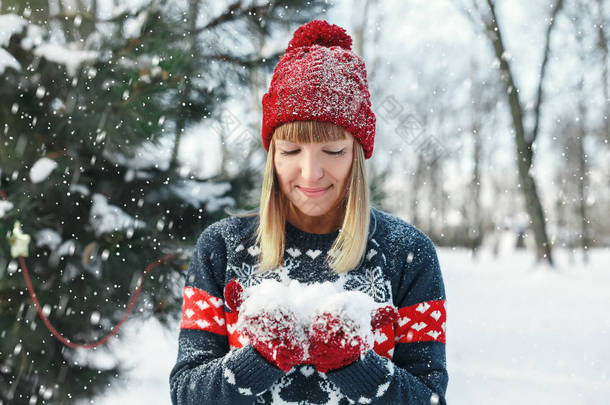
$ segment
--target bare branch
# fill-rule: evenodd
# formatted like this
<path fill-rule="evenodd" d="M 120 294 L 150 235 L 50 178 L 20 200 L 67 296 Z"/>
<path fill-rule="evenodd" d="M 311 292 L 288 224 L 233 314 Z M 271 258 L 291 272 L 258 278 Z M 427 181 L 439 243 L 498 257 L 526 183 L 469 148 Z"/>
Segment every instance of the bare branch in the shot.
<path fill-rule="evenodd" d="M 247 68 L 257 66 L 264 62 L 268 60 L 273 60 L 280 57 L 284 53 L 282 50 L 281 52 L 277 52 L 269 56 L 250 59 L 236 56 L 231 54 L 223 53 L 204 55 L 200 56 L 203 58 L 208 58 L 243 66 Z"/>
<path fill-rule="evenodd" d="M 484 22 L 489 19 L 485 17 L 482 11 L 479 7 L 477 1 L 471 1 L 473 2 L 468 2 L 469 4 L 458 3 L 457 7 L 458 11 L 464 15 L 471 23 L 475 28 L 483 28 L 479 26 L 481 22 Z"/>
<path fill-rule="evenodd" d="M 79 11 L 75 11 L 71 12 L 61 11 L 56 14 L 49 16 L 49 19 L 56 20 L 60 20 L 75 19 L 78 15 L 82 20 L 97 24 L 100 23 L 117 23 L 122 22 L 126 20 L 131 17 L 137 17 L 140 12 L 151 7 L 150 3 L 146 3 L 146 4 L 136 11 L 137 12 L 132 13 L 127 10 L 113 17 L 106 19 L 99 19 L 94 15 L 88 12 Z"/>
<path fill-rule="evenodd" d="M 530 146 L 536 139 L 538 132 L 540 120 L 540 109 L 543 97 L 543 86 L 546 69 L 547 64 L 550 52 L 550 39 L 553 28 L 555 25 L 557 15 L 563 5 L 563 0 L 557 0 L 548 25 L 545 37 L 545 43 L 544 54 L 540 72 L 537 94 L 536 102 L 534 111 L 535 123 L 531 133 L 530 139 L 526 140 Z"/>
<path fill-rule="evenodd" d="M 245 16 L 257 15 L 261 15 L 266 11 L 272 9 L 273 5 L 273 1 L 267 4 L 257 5 L 253 5 L 242 10 L 242 0 L 237 0 L 228 7 L 225 12 L 210 21 L 205 25 L 193 31 L 194 36 L 195 35 L 218 26 L 226 22 L 233 21 Z"/>
<path fill-rule="evenodd" d="M 500 65 L 501 78 L 506 90 L 516 133 L 517 143 L 523 142 L 525 147 L 528 145 L 525 141 L 525 132 L 523 124 L 523 111 L 511 69 L 505 56 L 505 48 L 495 9 L 495 3 L 491 0 L 487 0 L 491 17 L 485 21 L 486 29 L 486 33 L 491 42 Z M 528 159 L 531 159 L 531 148 L 526 147 L 523 152 L 528 154 Z"/>

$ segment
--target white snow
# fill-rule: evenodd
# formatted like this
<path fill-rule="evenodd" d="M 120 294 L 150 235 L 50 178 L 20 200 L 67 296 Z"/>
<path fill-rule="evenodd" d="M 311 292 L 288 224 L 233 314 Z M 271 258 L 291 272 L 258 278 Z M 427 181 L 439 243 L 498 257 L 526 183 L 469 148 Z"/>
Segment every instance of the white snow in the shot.
<path fill-rule="evenodd" d="M 145 222 L 140 220 L 135 219 L 126 213 L 119 207 L 109 204 L 106 197 L 96 192 L 92 197 L 93 202 L 91 207 L 89 221 L 93 225 L 96 236 L 106 233 L 119 232 L 123 230 L 128 230 L 132 232 L 134 228 L 141 228 L 146 226 Z"/>
<path fill-rule="evenodd" d="M 4 72 L 7 67 L 12 67 L 18 70 L 22 70 L 19 62 L 9 53 L 1 47 L 7 47 L 12 36 L 23 31 L 24 27 L 27 27 L 27 32 L 20 44 L 23 49 L 30 50 L 33 48 L 33 53 L 52 62 L 65 65 L 69 76 L 75 76 L 81 64 L 94 61 L 98 58 L 98 51 L 83 49 L 81 43 L 77 42 L 62 44 L 55 42 L 43 42 L 43 28 L 33 24 L 29 24 L 27 20 L 20 16 L 13 14 L 0 15 L 0 74 Z"/>
<path fill-rule="evenodd" d="M 124 34 L 125 38 L 133 38 L 141 36 L 141 31 L 148 17 L 148 10 L 144 10 L 137 14 L 137 18 L 132 18 L 127 20 L 124 25 Z"/>
<path fill-rule="evenodd" d="M 21 65 L 19 63 L 9 52 L 2 48 L 0 48 L 0 74 L 4 74 L 6 68 L 11 67 L 18 71 L 22 70 L 21 69 Z"/>
<path fill-rule="evenodd" d="M 96 404 L 107 405 L 120 403 L 158 405 L 166 405 L 171 404 L 169 389 L 169 373 L 177 356 L 178 324 L 171 331 L 167 331 L 154 317 L 145 322 L 128 319 L 119 332 L 120 341 L 113 337 L 102 349 L 94 350 L 78 349 L 76 360 L 80 362 L 89 361 L 102 367 L 111 367 L 118 359 L 122 366 L 130 368 L 129 372 L 121 377 L 109 390 L 93 401 L 79 401 L 78 405 Z M 116 353 L 116 360 L 109 356 L 106 352 L 107 347 Z"/>
<path fill-rule="evenodd" d="M 0 17 L 0 46 L 5 47 L 9 46 L 10 38 L 14 35 L 20 33 L 27 24 L 27 21 L 23 17 L 13 14 L 2 14 Z"/>
<path fill-rule="evenodd" d="M 87 196 L 91 193 L 88 187 L 84 185 L 80 184 L 76 184 L 72 183 L 71 185 L 70 183 L 70 192 L 76 192 L 80 193 L 85 196 Z"/>
<path fill-rule="evenodd" d="M 66 256 L 72 256 L 76 250 L 77 246 L 76 245 L 76 241 L 73 239 L 69 239 L 67 240 L 62 242 L 61 244 L 54 253 L 55 254 L 59 257 Z"/>
<path fill-rule="evenodd" d="M 3 218 L 5 214 L 13 208 L 13 203 L 9 201 L 0 199 L 0 218 Z"/>
<path fill-rule="evenodd" d="M 45 180 L 50 174 L 54 169 L 58 167 L 58 163 L 51 159 L 44 157 L 39 159 L 33 164 L 29 174 L 32 183 L 39 183 Z"/>
<path fill-rule="evenodd" d="M 439 255 L 447 292 L 447 345 L 449 377 L 448 402 L 455 404 L 491 403 L 498 404 L 535 404 L 542 403 L 565 404 L 604 404 L 610 395 L 610 296 L 607 291 L 610 284 L 610 249 L 592 249 L 591 255 L 592 263 L 588 268 L 570 259 L 571 253 L 565 250 L 554 249 L 555 259 L 559 264 L 557 272 L 532 264 L 532 252 L 513 252 L 495 260 L 485 253 L 479 262 L 473 262 L 467 251 L 448 251 L 442 248 Z"/>
<path fill-rule="evenodd" d="M 86 50 L 82 49 L 78 42 L 63 44 L 55 43 L 43 43 L 34 49 L 34 54 L 43 57 L 49 61 L 65 65 L 68 73 L 71 76 L 75 76 L 81 64 L 87 62 L 92 62 L 96 60 L 98 56 L 98 52 L 96 51 Z"/>
<path fill-rule="evenodd" d="M 133 14 L 137 12 L 137 11 L 145 6 L 148 0 L 132 0 L 130 1 L 122 2 L 112 6 L 112 10 L 110 10 L 110 16 L 114 18 L 119 16 L 124 13 L 128 13 Z"/>
<path fill-rule="evenodd" d="M 28 24 L 27 29 L 26 35 L 22 40 L 20 46 L 25 50 L 30 50 L 34 47 L 39 45 L 43 42 L 44 32 L 43 27 L 33 24 Z"/>
<path fill-rule="evenodd" d="M 362 338 L 367 348 L 373 347 L 374 339 L 371 324 L 371 318 L 374 310 L 384 305 L 374 301 L 371 296 L 359 291 L 347 291 L 343 289 L 343 282 L 333 282 L 315 283 L 308 285 L 292 280 L 285 284 L 271 279 L 265 279 L 259 284 L 244 289 L 246 298 L 239 310 L 240 316 L 236 325 L 238 331 L 242 330 L 247 327 L 251 331 L 256 329 L 260 325 L 244 322 L 246 317 L 258 314 L 265 310 L 273 314 L 276 309 L 281 308 L 293 311 L 299 324 L 303 326 L 302 330 L 307 330 L 314 322 L 316 316 L 325 313 L 330 313 L 338 316 L 342 319 L 350 319 L 355 322 L 353 334 L 348 336 L 348 340 L 358 336 Z M 263 336 L 266 331 L 261 329 L 254 333 L 258 336 Z M 300 340 L 306 340 L 306 336 L 294 336 Z"/>
<path fill-rule="evenodd" d="M 532 266 L 532 252 L 504 252 L 496 261 L 486 253 L 477 262 L 465 251 L 439 248 L 438 252 L 447 292 L 447 360 L 449 376 L 447 399 L 452 405 L 489 403 L 498 404 L 531 404 L 552 403 L 558 405 L 604 405 L 610 395 L 610 318 L 609 271 L 610 249 L 591 249 L 591 266 L 585 267 L 577 261 L 571 263 L 569 251 L 558 249 L 554 250 L 559 272 Z M 120 378 L 127 388 L 115 385 L 93 403 L 101 405 L 124 403 L 145 403 L 149 405 L 166 405 L 170 403 L 168 377 L 177 355 L 178 323 L 166 333 L 154 319 L 144 324 L 128 320 L 121 331 L 121 343 L 111 341 L 117 352 L 117 360 L 135 367 Z"/>
<path fill-rule="evenodd" d="M 193 180 L 183 179 L 174 184 L 170 185 L 172 191 L 176 194 L 183 200 L 191 205 L 195 208 L 201 208 L 202 204 L 205 204 L 207 210 L 212 211 L 216 211 L 225 206 L 235 206 L 235 200 L 230 196 L 222 197 L 232 188 L 229 182 L 221 182 L 217 183 L 211 182 L 201 182 Z"/>
<path fill-rule="evenodd" d="M 54 230 L 50 228 L 45 228 L 38 231 L 35 235 L 36 247 L 47 246 L 53 251 L 57 248 L 62 241 L 61 236 Z"/>
<path fill-rule="evenodd" d="M 116 164 L 136 169 L 144 169 L 157 168 L 163 171 L 167 170 L 169 166 L 168 151 L 171 150 L 171 142 L 164 138 L 159 140 L 160 146 L 155 145 L 150 142 L 145 142 L 139 146 L 133 157 L 134 158 L 126 156 L 116 151 L 110 151 L 107 149 L 102 150 L 102 156 L 107 159 Z"/>

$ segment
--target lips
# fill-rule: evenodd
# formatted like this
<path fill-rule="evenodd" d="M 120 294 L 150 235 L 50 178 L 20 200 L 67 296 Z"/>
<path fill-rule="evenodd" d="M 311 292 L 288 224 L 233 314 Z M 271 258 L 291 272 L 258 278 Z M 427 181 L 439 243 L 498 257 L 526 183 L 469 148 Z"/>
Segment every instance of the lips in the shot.
<path fill-rule="evenodd" d="M 330 188 L 330 186 L 326 187 L 318 188 L 310 188 L 300 187 L 300 186 L 298 187 L 304 191 L 312 193 L 323 191 L 329 188 Z"/>
<path fill-rule="evenodd" d="M 332 185 L 326 188 L 306 188 L 298 187 L 301 193 L 307 197 L 311 198 L 315 198 L 320 197 L 327 194 L 328 190 L 332 187 Z M 315 190 L 316 191 L 311 191 L 311 190 Z"/>

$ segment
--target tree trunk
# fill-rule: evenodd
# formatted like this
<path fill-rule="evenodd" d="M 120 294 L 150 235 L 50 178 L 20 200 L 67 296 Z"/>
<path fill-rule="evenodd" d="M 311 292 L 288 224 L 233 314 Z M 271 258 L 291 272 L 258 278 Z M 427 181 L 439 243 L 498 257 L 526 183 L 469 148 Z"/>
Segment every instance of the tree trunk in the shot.
<path fill-rule="evenodd" d="M 467 219 L 468 227 L 468 234 L 467 239 L 474 256 L 476 254 L 483 238 L 483 225 L 482 210 L 480 198 L 481 190 L 481 175 L 480 171 L 482 150 L 481 125 L 481 114 L 488 114 L 488 107 L 486 103 L 480 101 L 484 99 L 482 86 L 474 85 L 477 81 L 474 75 L 478 70 L 476 63 L 473 58 L 471 65 L 471 80 L 473 84 L 471 88 L 471 99 L 473 103 L 471 111 L 471 131 L 473 139 L 473 172 L 470 187 L 471 193 L 465 202 L 466 207 L 465 212 L 469 213 Z"/>
<path fill-rule="evenodd" d="M 412 218 L 412 223 L 417 227 L 421 226 L 419 214 L 419 203 L 418 196 L 420 195 L 423 171 L 424 161 L 423 157 L 418 153 L 416 159 L 416 170 L 413 181 L 411 190 L 412 190 L 410 197 L 410 207 Z"/>
<path fill-rule="evenodd" d="M 579 203 L 579 216 L 581 227 L 581 243 L 583 254 L 583 263 L 588 264 L 589 234 L 586 204 L 587 197 L 586 192 L 588 181 L 588 177 L 587 162 L 584 147 L 585 130 L 581 119 L 581 124 L 579 128 L 580 135 L 578 138 L 579 175 L 578 181 Z"/>
<path fill-rule="evenodd" d="M 561 7 L 563 0 L 558 0 L 554 10 L 552 19 L 547 30 L 543 61 L 538 86 L 538 92 L 535 109 L 535 124 L 530 136 L 526 138 L 523 116 L 523 111 L 511 69 L 505 57 L 505 49 L 498 20 L 495 11 L 495 6 L 492 0 L 487 0 L 491 15 L 491 19 L 485 22 L 487 31 L 487 35 L 493 47 L 500 64 L 500 69 L 507 96 L 514 128 L 517 150 L 517 158 L 520 187 L 525 197 L 526 209 L 530 219 L 530 224 L 535 237 L 537 257 L 540 260 L 547 260 L 549 264 L 553 264 L 551 249 L 546 230 L 546 224 L 547 220 L 544 214 L 538 193 L 535 180 L 529 172 L 532 166 L 534 153 L 532 146 L 536 139 L 540 118 L 540 106 L 542 102 L 542 86 L 545 74 L 545 69 L 548 58 L 550 42 L 550 35 L 557 13 Z"/>
<path fill-rule="evenodd" d="M 608 85 L 609 68 L 608 55 L 608 41 L 605 30 L 604 4 L 603 0 L 597 0 L 598 6 L 598 45 L 601 51 L 602 69 L 602 88 L 604 99 L 604 136 L 607 144 L 610 144 L 610 97 Z"/>
<path fill-rule="evenodd" d="M 472 193 L 468 201 L 471 206 L 471 216 L 470 225 L 468 228 L 470 247 L 475 255 L 479 246 L 483 236 L 482 221 L 482 210 L 480 198 L 481 186 L 480 164 L 481 158 L 482 142 L 480 134 L 480 118 L 473 109 L 472 134 L 474 142 L 473 159 L 474 166 L 470 188 Z"/>
<path fill-rule="evenodd" d="M 581 231 L 581 244 L 583 257 L 583 261 L 586 265 L 589 260 L 588 254 L 589 244 L 589 222 L 587 218 L 587 200 L 588 178 L 587 156 L 584 147 L 584 143 L 586 135 L 585 120 L 587 114 L 586 99 L 584 88 L 584 76 L 581 76 L 579 83 L 579 106 L 578 134 L 576 142 L 577 146 L 578 171 L 578 175 L 577 179 L 579 203 L 578 210 L 578 215 Z"/>

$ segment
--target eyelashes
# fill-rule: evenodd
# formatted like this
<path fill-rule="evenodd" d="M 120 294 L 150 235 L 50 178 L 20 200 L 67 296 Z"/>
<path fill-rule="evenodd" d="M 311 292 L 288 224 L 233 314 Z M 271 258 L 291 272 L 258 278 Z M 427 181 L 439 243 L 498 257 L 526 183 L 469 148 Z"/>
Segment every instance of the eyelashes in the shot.
<path fill-rule="evenodd" d="M 323 151 L 329 155 L 340 156 L 344 154 L 345 154 L 345 149 L 335 152 L 329 151 Z M 293 155 L 299 152 L 301 150 L 296 150 L 294 151 L 287 151 L 289 152 L 283 151 L 280 153 L 283 155 Z"/>

